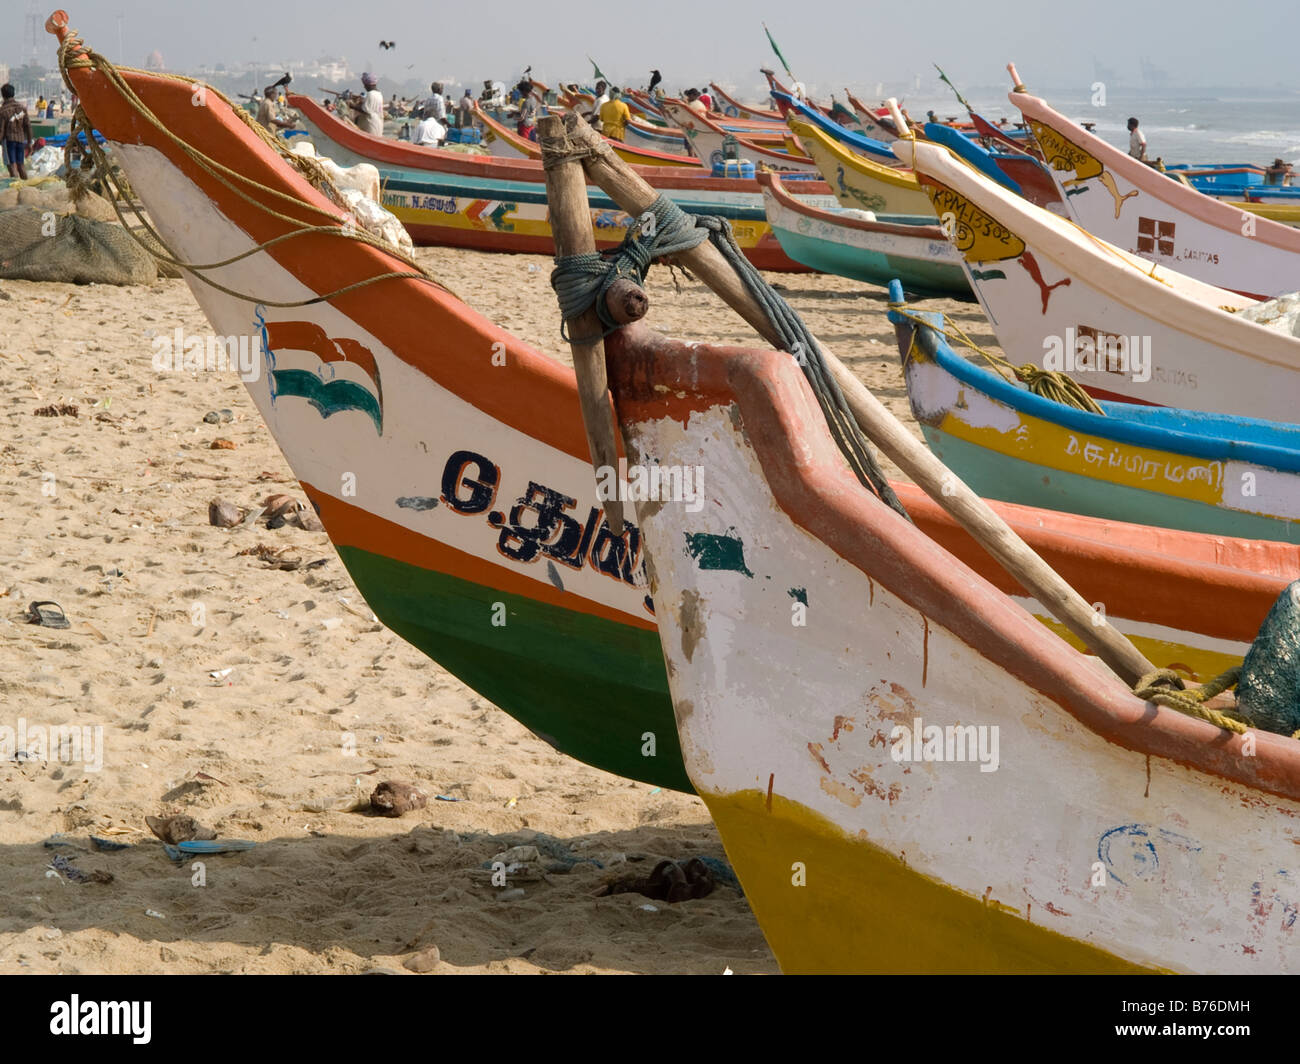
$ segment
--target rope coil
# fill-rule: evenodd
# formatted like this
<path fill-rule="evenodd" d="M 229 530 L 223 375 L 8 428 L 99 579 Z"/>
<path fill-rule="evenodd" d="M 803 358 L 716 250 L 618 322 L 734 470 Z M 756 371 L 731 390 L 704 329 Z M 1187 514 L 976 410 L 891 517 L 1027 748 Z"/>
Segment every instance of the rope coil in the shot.
<path fill-rule="evenodd" d="M 962 329 L 944 317 L 944 327 L 938 327 L 907 309 L 906 304 L 890 302 L 888 308 L 915 324 L 929 328 L 975 352 L 985 359 L 996 372 L 1010 382 L 1009 374 L 1026 385 L 1031 393 L 1080 410 L 1105 416 L 1105 412 L 1078 382 L 1059 371 L 1041 369 L 1029 362 L 1017 367 L 1004 357 L 986 350 L 969 338 Z"/>

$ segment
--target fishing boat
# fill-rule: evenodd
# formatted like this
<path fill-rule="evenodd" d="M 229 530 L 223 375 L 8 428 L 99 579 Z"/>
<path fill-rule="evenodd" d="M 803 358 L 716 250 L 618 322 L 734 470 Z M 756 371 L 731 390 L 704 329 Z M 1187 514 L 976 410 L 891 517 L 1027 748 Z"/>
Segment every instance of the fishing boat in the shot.
<path fill-rule="evenodd" d="M 186 273 L 186 281 L 217 336 L 255 335 L 262 343 L 263 362 L 246 386 L 366 602 L 384 624 L 563 752 L 619 775 L 688 791 L 644 569 L 639 529 L 611 533 L 594 490 L 573 372 L 489 322 L 443 288 L 407 275 L 412 266 L 383 249 L 346 235 L 348 220 L 263 136 L 211 90 L 206 108 L 191 107 L 195 82 L 133 70 L 119 70 L 130 99 L 100 67 L 76 65 L 81 49 L 74 32 L 51 20 L 68 42 L 69 78 L 167 242 L 189 262 L 208 263 L 252 252 L 224 266 Z M 1108 523 L 1022 507 L 996 506 L 1016 531 L 1094 600 L 1106 601 L 1110 619 L 1156 663 L 1205 679 L 1240 659 L 1270 604 L 1300 569 L 1300 550 L 1289 545 L 1245 542 Z M 981 548 L 917 488 L 895 485 L 916 524 L 990 579 L 1006 581 Z M 299 226 L 337 226 L 340 232 L 293 234 Z M 208 160 L 227 168 L 230 184 L 213 177 Z M 1037 616 L 1048 617 L 1045 608 L 1022 598 Z M 320 298 L 299 307 L 267 305 Z"/>
<path fill-rule="evenodd" d="M 610 381 L 630 461 L 663 466 L 703 463 L 713 478 L 707 505 L 697 514 L 675 505 L 638 506 L 681 743 L 693 782 L 712 816 L 765 935 L 784 972 L 1287 972 L 1297 965 L 1290 920 L 1300 901 L 1293 875 L 1300 814 L 1300 746 L 1268 732 L 1239 734 L 1145 701 L 1031 619 L 1018 605 L 882 504 L 848 472 L 794 359 L 777 352 L 678 344 L 637 325 L 609 340 Z"/>
<path fill-rule="evenodd" d="M 627 144 L 672 153 L 683 154 L 688 152 L 687 138 L 678 130 L 665 125 L 652 125 L 634 115 L 626 125 Z"/>
<path fill-rule="evenodd" d="M 873 109 L 868 106 L 846 88 L 845 93 L 865 135 L 886 144 L 898 138 L 893 128 L 892 121 L 883 108 Z"/>
<path fill-rule="evenodd" d="M 966 276 L 1008 359 L 1067 374 L 1098 398 L 1281 421 L 1296 420 L 1294 397 L 1300 390 L 1300 338 L 1242 317 L 1257 301 L 1196 280 L 1103 241 L 1053 213 L 1038 208 L 959 162 L 939 146 L 903 138 L 893 145 L 902 162 L 912 167 L 933 201 L 935 213 L 950 219 L 946 232 L 961 253 Z"/>
<path fill-rule="evenodd" d="M 757 178 L 764 191 L 766 215 L 774 233 L 788 257 L 820 272 L 831 273 L 887 288 L 892 279 L 900 279 L 906 291 L 914 296 L 973 297 L 963 272 L 961 255 L 955 250 L 933 218 L 864 217 L 862 211 L 812 209 L 788 193 L 777 173 L 760 173 Z"/>
<path fill-rule="evenodd" d="M 892 166 L 896 165 L 889 143 L 875 140 L 868 136 L 847 128 L 794 97 L 784 93 L 774 92 L 773 97 L 787 122 L 794 118 L 814 127 L 848 149 L 884 165 Z"/>
<path fill-rule="evenodd" d="M 791 115 L 788 121 L 789 126 L 814 162 L 842 207 L 867 210 L 880 214 L 903 215 L 931 218 L 936 217 L 929 198 L 913 174 L 899 165 L 888 166 L 852 152 L 820 129 Z"/>
<path fill-rule="evenodd" d="M 927 122 L 921 133 L 926 139 L 942 144 L 976 169 L 1033 203 L 1063 214 L 1066 210 L 1050 173 L 1039 161 L 1019 150 L 992 152 L 950 125 Z M 897 138 L 882 142 L 854 133 L 822 117 L 792 98 L 777 96 L 788 121 L 807 122 L 823 135 L 822 158 L 826 158 L 828 141 L 837 145 L 853 158 L 893 166 L 900 165 L 893 145 Z M 824 168 L 820 171 L 827 177 L 828 171 Z M 899 121 L 906 122 L 900 112 Z M 842 157 L 835 165 L 843 165 Z"/>
<path fill-rule="evenodd" d="M 1122 152 L 1076 124 L 1027 91 L 1010 64 L 1014 87 L 1008 98 L 1021 110 L 1048 164 L 1074 220 L 1088 232 L 1124 250 L 1213 285 L 1262 300 L 1300 289 L 1300 231 L 1242 208 L 1220 202 Z"/>
<path fill-rule="evenodd" d="M 773 109 L 744 104 L 720 87 L 717 82 L 710 82 L 710 88 L 715 98 L 716 103 L 721 105 L 717 109 L 727 117 L 773 121 L 781 122 L 781 116 L 779 112 Z"/>
<path fill-rule="evenodd" d="M 1300 543 L 1300 425 L 1161 407 L 1102 402 L 1095 413 L 1035 393 L 955 354 L 945 337 L 942 315 L 910 314 L 906 319 L 894 310 L 894 320 L 904 325 L 899 341 L 911 409 L 934 453 L 975 491 L 992 498 L 1106 518 L 1214 534 Z M 892 298 L 901 303 L 901 289 L 891 289 Z"/>
<path fill-rule="evenodd" d="M 478 250 L 552 254 L 554 247 L 547 213 L 543 171 L 540 161 L 470 156 L 373 137 L 334 117 L 308 97 L 290 95 L 290 103 L 298 110 L 317 150 L 345 167 L 364 161 L 378 167 L 383 184 L 382 203 L 402 221 L 416 243 L 472 248 Z M 713 178 L 698 167 L 649 167 L 639 171 L 687 212 L 728 217 L 739 244 L 759 269 L 804 271 L 784 254 L 764 216 L 761 189 L 753 179 Z M 592 220 L 600 247 L 614 246 L 621 240 L 629 219 L 606 198 L 592 191 Z M 822 183 L 812 181 L 804 192 L 817 205 L 834 206 L 836 202 Z"/>
<path fill-rule="evenodd" d="M 715 123 L 691 110 L 684 101 L 668 99 L 663 102 L 664 112 L 686 136 L 691 149 L 700 159 L 714 166 L 728 158 L 745 158 L 766 169 L 814 174 L 819 173 L 815 162 L 800 151 L 795 152 L 777 151 L 760 145 L 738 134 L 730 133 Z"/>
<path fill-rule="evenodd" d="M 502 145 L 501 151 L 493 147 L 492 154 L 501 157 L 510 157 L 541 162 L 541 150 L 536 142 L 521 136 L 507 125 L 489 114 L 481 108 L 476 109 L 476 122 L 484 128 L 483 141 L 491 146 Z M 623 159 L 633 165 L 645 166 L 682 167 L 689 169 L 699 169 L 703 164 L 698 157 L 687 152 L 664 152 L 635 146 L 610 138 L 604 138 L 606 143 Z"/>

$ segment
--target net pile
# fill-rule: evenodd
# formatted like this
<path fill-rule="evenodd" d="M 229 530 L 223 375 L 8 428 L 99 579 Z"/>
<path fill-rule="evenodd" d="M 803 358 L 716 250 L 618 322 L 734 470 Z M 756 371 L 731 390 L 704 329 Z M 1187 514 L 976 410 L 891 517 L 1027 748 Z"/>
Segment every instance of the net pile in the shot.
<path fill-rule="evenodd" d="M 19 206 L 0 211 L 0 279 L 86 284 L 91 283 L 122 285 L 147 284 L 157 281 L 158 271 L 154 260 L 122 226 L 84 217 L 74 213 L 59 215 L 52 208 L 42 209 L 36 206 Z"/>

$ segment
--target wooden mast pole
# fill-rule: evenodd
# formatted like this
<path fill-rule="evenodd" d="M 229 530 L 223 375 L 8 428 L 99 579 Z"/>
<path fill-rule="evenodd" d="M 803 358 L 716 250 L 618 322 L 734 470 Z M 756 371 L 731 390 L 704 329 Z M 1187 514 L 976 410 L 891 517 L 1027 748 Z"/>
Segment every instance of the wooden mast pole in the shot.
<path fill-rule="evenodd" d="M 597 251 L 587 197 L 586 180 L 580 159 L 572 154 L 575 146 L 559 116 L 549 115 L 539 119 L 538 130 L 544 161 L 550 226 L 553 234 L 557 261 L 566 256 Z M 606 372 L 602 324 L 594 306 L 567 322 L 583 418 L 593 467 L 617 469 L 616 430 Z M 623 502 L 615 498 L 602 502 L 611 531 L 620 535 L 623 529 Z"/>
<path fill-rule="evenodd" d="M 907 430 L 887 408 L 823 345 L 823 354 L 855 417 L 867 437 L 963 526 L 1020 584 L 1130 686 L 1156 669 L 1135 647 L 1026 544 L 989 506 Z M 552 119 L 557 129 L 561 121 L 569 145 L 589 152 L 581 162 L 590 181 L 602 189 L 626 213 L 635 218 L 648 210 L 659 194 L 613 153 L 593 131 L 573 115 Z M 766 314 L 718 250 L 707 242 L 675 256 L 775 347 L 781 342 Z"/>

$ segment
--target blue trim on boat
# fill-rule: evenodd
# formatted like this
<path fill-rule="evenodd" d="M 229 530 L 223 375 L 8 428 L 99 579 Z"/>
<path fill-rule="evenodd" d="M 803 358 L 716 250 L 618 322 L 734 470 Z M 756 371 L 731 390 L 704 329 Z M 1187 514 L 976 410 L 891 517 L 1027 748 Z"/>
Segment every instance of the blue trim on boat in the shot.
<path fill-rule="evenodd" d="M 1072 408 L 1035 394 L 957 356 L 943 337 L 928 326 L 919 326 L 918 339 L 924 351 L 957 380 L 1022 413 L 1079 432 L 1130 444 L 1216 461 L 1239 461 L 1287 472 L 1300 472 L 1300 426 L 1219 414 L 1101 401 L 1104 416 Z"/>
<path fill-rule="evenodd" d="M 897 158 L 889 146 L 881 142 L 850 130 L 842 126 L 807 106 L 792 96 L 774 90 L 771 94 L 774 99 L 788 104 L 809 122 L 838 141 L 859 151 L 887 160 L 892 164 L 897 164 Z"/>
<path fill-rule="evenodd" d="M 993 154 L 974 142 L 960 131 L 939 123 L 925 123 L 924 132 L 928 139 L 946 147 L 971 165 L 982 174 L 1019 195 L 1023 195 L 1020 185 L 1008 176 L 998 167 Z"/>

